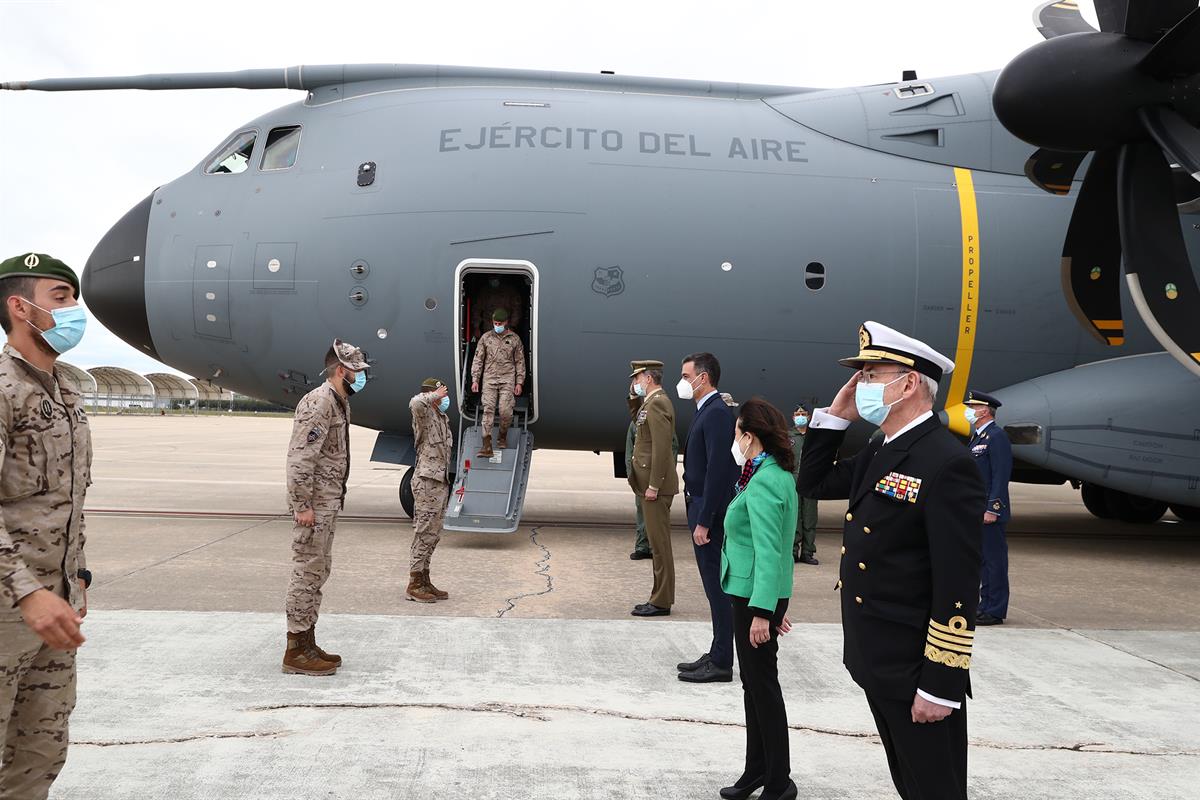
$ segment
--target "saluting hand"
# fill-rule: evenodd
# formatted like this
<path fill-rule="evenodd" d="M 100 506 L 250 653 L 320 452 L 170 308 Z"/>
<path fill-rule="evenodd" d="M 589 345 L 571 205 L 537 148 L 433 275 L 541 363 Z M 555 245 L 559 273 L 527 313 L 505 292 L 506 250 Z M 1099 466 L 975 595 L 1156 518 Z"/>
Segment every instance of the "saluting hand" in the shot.
<path fill-rule="evenodd" d="M 857 385 L 863 379 L 861 370 L 855 372 L 843 387 L 838 392 L 829 410 L 832 415 L 852 422 L 860 419 L 855 399 Z"/>
<path fill-rule="evenodd" d="M 68 602 L 47 589 L 39 589 L 23 597 L 19 602 L 20 611 L 26 623 L 49 647 L 60 650 L 74 650 L 86 642 L 80 630 L 82 619 L 75 611 Z"/>

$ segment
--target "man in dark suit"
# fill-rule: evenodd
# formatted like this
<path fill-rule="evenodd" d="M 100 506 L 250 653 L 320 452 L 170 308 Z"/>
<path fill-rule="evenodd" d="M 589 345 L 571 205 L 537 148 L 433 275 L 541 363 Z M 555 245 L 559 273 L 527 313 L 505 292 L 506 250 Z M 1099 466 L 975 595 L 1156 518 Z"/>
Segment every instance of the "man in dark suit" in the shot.
<path fill-rule="evenodd" d="M 677 392 L 681 399 L 695 401 L 697 411 L 686 437 L 684 453 L 684 483 L 686 510 L 699 572 L 709 605 L 713 631 L 713 637 L 709 650 L 696 661 L 678 664 L 680 681 L 695 682 L 731 682 L 734 656 L 732 610 L 731 601 L 720 585 L 720 566 L 724 532 L 724 517 L 738 477 L 738 469 L 731 452 L 737 416 L 719 394 L 720 364 L 712 353 L 696 353 L 683 360 Z"/>
<path fill-rule="evenodd" d="M 1011 517 L 1008 487 L 1012 470 L 1012 452 L 1010 440 L 1001 426 L 994 424 L 996 411 L 1002 404 L 990 394 L 972 390 L 965 401 L 965 417 L 974 430 L 968 445 L 979 469 L 987 494 L 986 508 L 983 515 L 982 573 L 977 625 L 1001 625 L 1007 615 L 1009 598 L 1008 551 L 1006 540 L 1006 527 Z"/>
<path fill-rule="evenodd" d="M 901 797 L 925 800 L 965 800 L 967 781 L 967 730 L 966 705 L 979 581 L 984 488 L 972 458 L 932 412 L 939 379 L 953 370 L 953 362 L 927 345 L 870 320 L 860 328 L 860 353 L 840 363 L 858 369 L 828 408 L 813 412 L 798 481 L 801 495 L 825 499 L 850 499 L 844 527 L 840 580 L 845 667 L 864 690 L 887 755 L 893 781 Z M 837 459 L 848 425 L 861 418 L 880 428 L 885 436 L 852 457 Z"/>

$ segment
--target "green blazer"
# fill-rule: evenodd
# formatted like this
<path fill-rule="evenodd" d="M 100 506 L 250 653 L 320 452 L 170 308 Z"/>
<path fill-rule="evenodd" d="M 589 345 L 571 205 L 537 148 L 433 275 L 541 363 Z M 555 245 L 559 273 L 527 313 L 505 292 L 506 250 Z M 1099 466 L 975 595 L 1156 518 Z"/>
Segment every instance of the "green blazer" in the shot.
<path fill-rule="evenodd" d="M 726 512 L 720 572 L 721 588 L 728 594 L 749 599 L 751 607 L 773 615 L 779 600 L 791 596 L 793 585 L 792 545 L 795 537 L 798 509 L 798 498 L 794 476 L 783 468 L 769 455 L 760 465 L 744 491 L 733 499 Z"/>

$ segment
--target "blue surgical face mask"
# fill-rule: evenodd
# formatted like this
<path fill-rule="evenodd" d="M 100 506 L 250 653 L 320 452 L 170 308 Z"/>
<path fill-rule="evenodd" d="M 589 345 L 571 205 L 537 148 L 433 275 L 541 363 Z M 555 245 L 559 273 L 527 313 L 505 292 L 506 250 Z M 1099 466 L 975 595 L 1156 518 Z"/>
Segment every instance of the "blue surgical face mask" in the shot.
<path fill-rule="evenodd" d="M 348 396 L 352 396 L 360 391 L 365 387 L 367 380 L 365 371 L 360 371 L 355 374 L 353 381 L 344 381 Z"/>
<path fill-rule="evenodd" d="M 505 325 L 494 325 L 493 329 L 496 334 L 503 334 L 505 330 Z"/>
<path fill-rule="evenodd" d="M 443 413 L 447 411 L 450 406 L 450 399 L 447 395 L 446 397 L 441 398 L 438 406 L 439 410 Z"/>
<path fill-rule="evenodd" d="M 87 315 L 82 306 L 78 305 L 57 309 L 50 311 L 28 301 L 31 306 L 50 314 L 55 324 L 44 332 L 30 322 L 31 327 L 38 331 L 44 340 L 55 352 L 62 354 L 77 346 L 83 337 L 86 327 Z"/>
<path fill-rule="evenodd" d="M 865 420 L 877 426 L 882 425 L 896 401 L 891 404 L 885 404 L 883 400 L 886 387 L 905 378 L 908 373 L 902 373 L 896 378 L 886 383 L 873 383 L 859 382 L 856 387 L 856 406 L 860 416 Z"/>
<path fill-rule="evenodd" d="M 974 425 L 977 421 L 977 413 L 972 407 L 965 407 L 963 413 L 964 417 L 969 425 Z"/>
<path fill-rule="evenodd" d="M 646 391 L 645 386 L 641 383 L 635 383 L 633 386 L 633 390 L 636 395 L 640 397 L 646 397 Z"/>
<path fill-rule="evenodd" d="M 793 417 L 794 424 L 797 428 L 801 428 L 807 425 L 809 420 L 806 415 L 797 415 Z"/>

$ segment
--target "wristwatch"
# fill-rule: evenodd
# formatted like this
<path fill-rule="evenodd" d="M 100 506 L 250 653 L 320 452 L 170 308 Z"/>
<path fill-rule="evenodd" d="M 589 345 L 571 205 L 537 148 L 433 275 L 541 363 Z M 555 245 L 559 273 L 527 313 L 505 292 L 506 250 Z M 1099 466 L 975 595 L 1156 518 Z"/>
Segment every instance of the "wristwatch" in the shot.
<path fill-rule="evenodd" d="M 82 579 L 85 585 L 85 589 L 90 587 L 93 579 L 91 571 L 84 569 L 79 569 L 77 573 L 77 578 Z"/>

